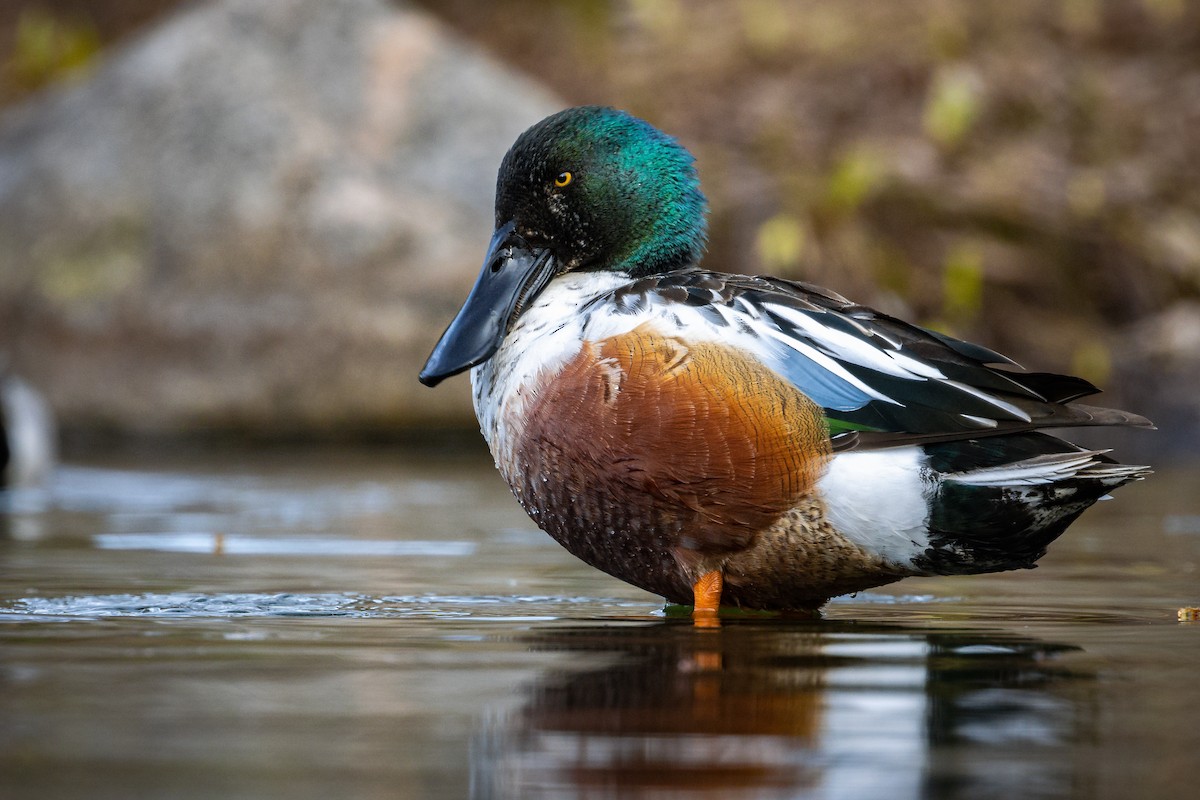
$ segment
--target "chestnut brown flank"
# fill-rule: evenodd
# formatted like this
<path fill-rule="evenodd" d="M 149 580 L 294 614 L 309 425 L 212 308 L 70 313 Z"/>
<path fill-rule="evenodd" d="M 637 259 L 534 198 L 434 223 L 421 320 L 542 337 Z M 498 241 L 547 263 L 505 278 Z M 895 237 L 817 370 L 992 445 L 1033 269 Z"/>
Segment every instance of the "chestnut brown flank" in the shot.
<path fill-rule="evenodd" d="M 668 596 L 678 596 L 696 571 L 744 548 L 811 490 L 830 457 L 828 432 L 820 407 L 756 361 L 720 344 L 687 344 L 644 327 L 598 343 L 586 343 L 576 357 L 538 389 L 528 406 L 509 479 L 522 503 L 542 527 L 582 559 L 621 578 Z"/>

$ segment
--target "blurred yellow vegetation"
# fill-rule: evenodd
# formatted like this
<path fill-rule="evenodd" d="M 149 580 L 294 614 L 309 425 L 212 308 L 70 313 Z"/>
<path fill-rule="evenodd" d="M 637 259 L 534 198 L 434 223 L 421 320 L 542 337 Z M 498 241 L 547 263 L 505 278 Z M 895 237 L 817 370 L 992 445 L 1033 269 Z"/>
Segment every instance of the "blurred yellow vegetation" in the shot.
<path fill-rule="evenodd" d="M 795 216 L 786 214 L 778 214 L 761 224 L 757 231 L 756 240 L 756 251 L 765 271 L 784 274 L 794 274 L 799 266 L 810 236 L 804 222 Z"/>
<path fill-rule="evenodd" d="M 1183 17 L 1188 0 L 1143 0 L 1144 5 L 1150 12 L 1154 14 L 1161 20 L 1168 23 L 1177 21 Z"/>
<path fill-rule="evenodd" d="M 92 64 L 101 49 L 100 38 L 95 28 L 86 22 L 66 20 L 36 7 L 23 10 L 18 18 L 7 63 L 3 65 L 4 78 L 16 93 L 29 92 L 82 71 Z"/>
<path fill-rule="evenodd" d="M 1078 35 L 1091 35 L 1099 27 L 1101 19 L 1101 5 L 1100 0 L 1060 0 L 1060 10 L 1062 22 L 1067 29 Z"/>
<path fill-rule="evenodd" d="M 934 77 L 926 103 L 923 118 L 923 128 L 931 138 L 944 147 L 951 148 L 958 146 L 970 132 L 981 111 L 981 79 L 973 70 L 961 65 L 940 68 Z"/>
<path fill-rule="evenodd" d="M 1092 339 L 1088 339 L 1081 342 L 1076 348 L 1073 354 L 1070 366 L 1070 372 L 1098 385 L 1103 385 L 1108 382 L 1112 372 L 1112 357 L 1111 350 L 1108 345 L 1101 341 Z"/>
<path fill-rule="evenodd" d="M 970 241 L 957 244 L 950 249 L 943 264 L 942 279 L 943 303 L 942 314 L 949 324 L 957 326 L 972 323 L 982 307 L 984 287 L 984 262 L 983 255 L 978 246 Z"/>
<path fill-rule="evenodd" d="M 785 47 L 792 38 L 791 20 L 781 0 L 741 0 L 738 5 L 741 17 L 742 30 L 746 41 L 752 49 L 764 54 L 776 53 Z"/>
<path fill-rule="evenodd" d="M 825 197 L 825 207 L 836 214 L 844 215 L 852 213 L 858 209 L 882 183 L 885 177 L 886 165 L 882 158 L 865 146 L 851 149 L 835 163 L 827 181 Z"/>

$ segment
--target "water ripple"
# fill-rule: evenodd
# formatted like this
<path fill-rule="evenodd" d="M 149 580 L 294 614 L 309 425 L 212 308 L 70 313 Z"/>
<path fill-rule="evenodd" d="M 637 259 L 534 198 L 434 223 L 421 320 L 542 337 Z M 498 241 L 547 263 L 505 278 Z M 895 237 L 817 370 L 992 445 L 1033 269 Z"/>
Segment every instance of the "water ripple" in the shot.
<path fill-rule="evenodd" d="M 476 543 L 465 541 L 379 540 L 323 537 L 256 537 L 234 534 L 190 533 L 99 534 L 92 538 L 99 549 L 124 550 L 146 550 L 187 553 L 217 553 L 228 555 L 374 556 L 422 556 L 445 557 L 469 556 L 476 551 Z"/>
<path fill-rule="evenodd" d="M 378 598 L 352 593 L 300 594 L 288 593 L 233 593 L 211 594 L 178 592 L 169 593 L 125 594 L 23 598 L 15 600 L 9 608 L 0 607 L 0 621 L 63 620 L 84 618 L 135 617 L 176 618 L 257 617 L 490 618 L 509 620 L 557 619 L 569 616 L 611 613 L 628 614 L 633 611 L 649 614 L 656 608 L 651 604 L 616 599 L 556 596 L 393 596 Z"/>
<path fill-rule="evenodd" d="M 52 598 L 23 598 L 16 601 L 11 609 L 0 609 L 0 618 L 7 615 L 98 618 L 139 616 L 164 617 L 299 616 L 361 616 L 364 597 L 350 594 L 235 593 L 210 595 L 199 593 L 150 593 L 60 597 Z"/>

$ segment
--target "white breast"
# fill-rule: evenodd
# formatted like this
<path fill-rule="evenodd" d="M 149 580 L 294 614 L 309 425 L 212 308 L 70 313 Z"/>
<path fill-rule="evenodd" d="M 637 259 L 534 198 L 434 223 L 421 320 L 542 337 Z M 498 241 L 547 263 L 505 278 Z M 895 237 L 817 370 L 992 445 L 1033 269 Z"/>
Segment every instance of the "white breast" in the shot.
<path fill-rule="evenodd" d="M 585 338 L 584 329 L 586 317 L 580 310 L 588 302 L 629 282 L 629 275 L 609 272 L 586 272 L 566 275 L 555 279 L 521 315 L 509 331 L 492 358 L 471 370 L 474 408 L 484 437 L 488 442 L 498 466 L 504 471 L 503 458 L 510 448 L 512 420 L 520 420 L 523 407 L 544 377 L 551 375 L 578 353 Z M 629 316 L 629 330 L 637 325 L 636 317 Z"/>

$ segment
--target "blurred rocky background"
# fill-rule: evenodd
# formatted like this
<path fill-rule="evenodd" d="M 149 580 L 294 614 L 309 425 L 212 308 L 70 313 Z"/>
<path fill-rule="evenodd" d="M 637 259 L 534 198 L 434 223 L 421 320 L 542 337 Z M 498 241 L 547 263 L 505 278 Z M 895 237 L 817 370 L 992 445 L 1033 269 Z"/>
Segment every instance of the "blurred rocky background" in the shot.
<path fill-rule="evenodd" d="M 430 391 L 416 384 L 415 372 L 472 281 L 491 229 L 491 197 L 498 160 L 519 131 L 563 104 L 606 103 L 629 109 L 674 134 L 696 153 L 713 210 L 709 266 L 732 271 L 769 272 L 816 282 L 891 312 L 1007 352 L 1029 368 L 1079 373 L 1109 390 L 1099 401 L 1146 413 L 1165 430 L 1130 440 L 1148 458 L 1191 454 L 1200 442 L 1200 4 L 1180 0 L 808 0 L 546 0 L 385 2 L 381 0 L 218 0 L 196 3 L 101 0 L 10 2 L 0 10 L 0 354 L 50 401 L 66 433 L 391 437 L 434 428 L 473 427 L 464 379 Z"/>

